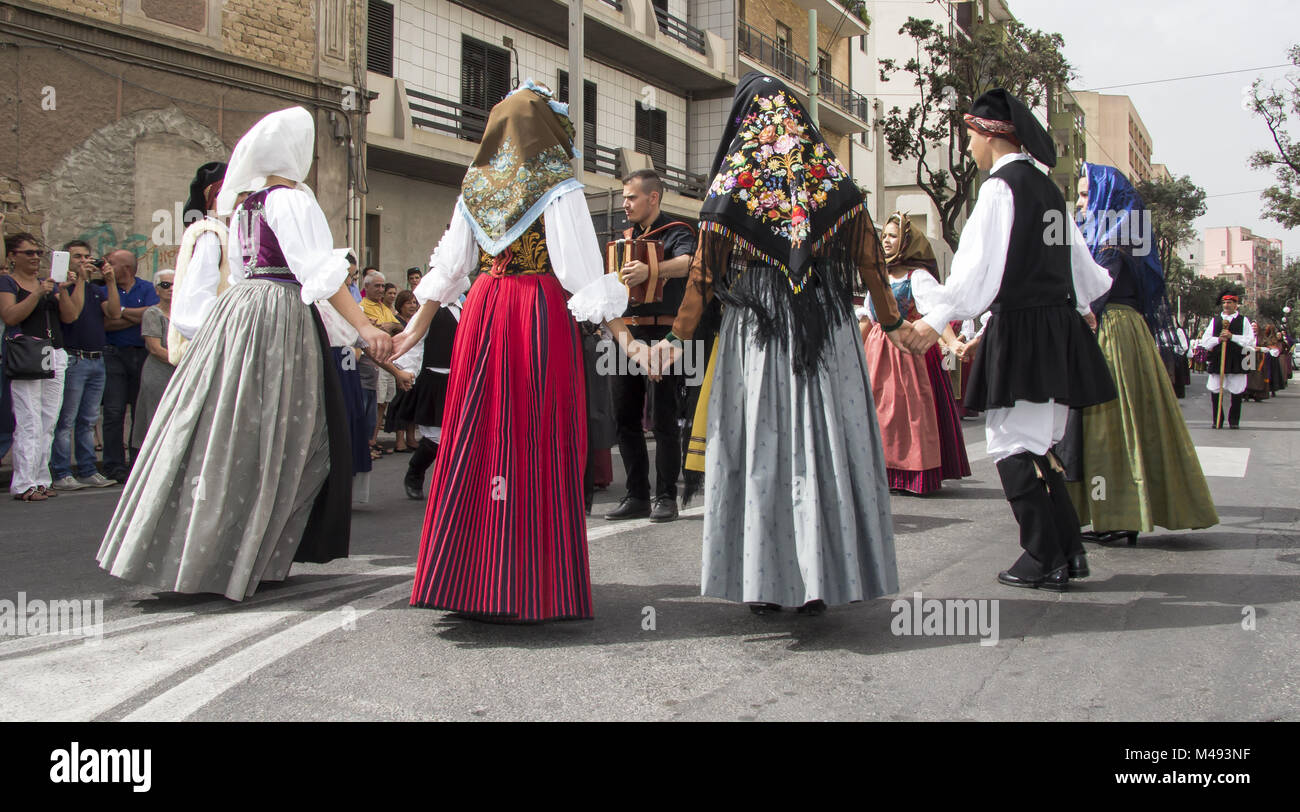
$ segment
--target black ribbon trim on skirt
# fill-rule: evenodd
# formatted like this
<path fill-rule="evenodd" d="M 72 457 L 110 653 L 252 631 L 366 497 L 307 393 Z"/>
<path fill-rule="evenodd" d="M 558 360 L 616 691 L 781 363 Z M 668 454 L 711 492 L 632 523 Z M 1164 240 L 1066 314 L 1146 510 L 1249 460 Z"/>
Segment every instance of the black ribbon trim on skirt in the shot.
<path fill-rule="evenodd" d="M 328 336 L 318 310 L 309 305 L 321 349 L 324 375 L 323 382 L 330 462 L 329 474 L 316 497 L 300 544 L 294 557 L 294 562 L 323 563 L 349 556 L 353 466 L 351 452 L 351 436 L 343 393 Z"/>

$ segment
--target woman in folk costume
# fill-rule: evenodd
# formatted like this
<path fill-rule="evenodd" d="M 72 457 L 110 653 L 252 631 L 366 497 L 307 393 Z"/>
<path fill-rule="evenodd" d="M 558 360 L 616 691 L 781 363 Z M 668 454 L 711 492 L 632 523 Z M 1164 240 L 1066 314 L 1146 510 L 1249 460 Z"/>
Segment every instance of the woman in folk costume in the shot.
<path fill-rule="evenodd" d="M 933 346 L 921 357 L 896 347 L 887 338 L 870 303 L 865 314 L 870 320 L 864 344 L 871 380 L 871 388 L 880 425 L 890 488 L 920 495 L 940 489 L 943 480 L 971 476 L 959 416 L 939 346 Z M 900 311 L 909 322 L 920 318 L 911 295 L 914 273 L 937 275 L 937 262 L 927 237 L 906 215 L 896 211 L 885 223 L 882 237 L 891 289 Z M 943 331 L 944 341 L 955 354 L 959 341 L 950 326 Z"/>
<path fill-rule="evenodd" d="M 1114 399 L 1115 389 L 1090 325 L 1095 324 L 1088 305 L 1110 286 L 1110 279 L 1089 253 L 1076 225 L 1069 219 L 1062 192 L 1032 160 L 1054 167 L 1057 157 L 1051 136 L 1024 103 L 1000 87 L 978 97 L 964 119 L 968 129 L 968 148 L 980 170 L 991 171 L 963 231 L 947 282 L 941 285 L 926 274 L 914 275 L 913 293 L 924 318 L 917 322 L 911 349 L 929 348 L 951 320 L 992 312 L 972 368 L 964 404 L 986 412 L 987 450 L 997 467 L 1006 498 L 1019 525 L 1022 555 L 1010 568 L 997 574 L 997 581 L 1007 586 L 1067 591 L 1069 579 L 1086 577 L 1089 571 L 1075 510 L 1068 496 L 1063 471 L 1049 449 L 1064 436 L 1070 408 L 1083 408 Z"/>
<path fill-rule="evenodd" d="M 620 317 L 629 294 L 616 275 L 606 275 L 581 183 L 573 174 L 573 129 L 564 106 L 530 81 L 492 108 L 479 149 L 465 176 L 450 227 L 432 254 L 430 270 L 415 291 L 422 305 L 398 340 L 398 354 L 423 338 L 441 304 L 454 302 L 467 275 L 479 271 L 461 312 L 452 353 L 437 459 L 434 465 L 411 605 L 458 611 L 474 618 L 522 622 L 593 617 L 582 484 L 586 460 L 586 405 L 582 345 L 576 319 L 609 323 L 624 350 L 648 361 L 648 346 L 632 340 Z"/>
<path fill-rule="evenodd" d="M 334 252 L 328 224 L 305 180 L 312 161 L 315 133 L 311 113 L 298 107 L 272 113 L 258 122 L 236 145 L 215 207 L 222 215 L 234 213 L 228 245 L 233 283 L 215 301 L 172 377 L 96 558 L 113 575 L 168 591 L 218 593 L 237 601 L 253 594 L 261 582 L 284 580 L 294 560 L 321 562 L 347 555 L 351 471 L 343 406 L 323 324 L 311 303 L 327 300 L 385 360 L 392 350 L 391 339 L 368 322 L 345 286 L 348 265 L 341 252 Z M 236 209 L 234 200 L 242 193 L 249 193 Z"/>
<path fill-rule="evenodd" d="M 216 214 L 216 199 L 221 190 L 227 167 L 225 162 L 209 162 L 199 167 L 190 187 L 189 195 L 184 205 L 184 221 L 188 224 L 183 234 L 176 261 L 170 321 L 166 345 L 172 366 L 177 365 L 212 308 L 217 297 L 226 290 L 230 282 L 230 268 L 227 247 L 229 233 L 225 221 Z"/>
<path fill-rule="evenodd" d="M 713 167 L 713 179 L 701 212 L 701 244 L 693 262 L 687 291 L 671 333 L 655 350 L 660 363 L 673 362 L 684 341 L 693 339 L 704 309 L 715 294 L 725 305 L 713 355 L 708 396 L 702 594 L 750 604 L 757 613 L 791 605 L 816 614 L 829 605 L 868 599 L 897 590 L 897 573 L 884 458 L 859 331 L 853 316 L 852 291 L 864 282 L 888 332 L 908 330 L 885 279 L 883 253 L 859 190 L 787 85 L 771 77 L 754 72 L 742 78 Z"/>
<path fill-rule="evenodd" d="M 1139 532 L 1150 532 L 1156 525 L 1172 530 L 1211 527 L 1219 522 L 1207 484 L 1154 336 L 1173 334 L 1162 267 L 1154 250 L 1137 257 L 1130 244 L 1131 222 L 1143 216 L 1145 204 L 1126 178 L 1114 167 L 1085 163 L 1077 205 L 1082 233 L 1093 256 L 1114 280 L 1108 292 L 1091 304 L 1098 320 L 1097 339 L 1119 397 L 1082 410 L 1081 477 L 1072 477 L 1068 489 L 1082 526 L 1091 523 L 1092 529 L 1084 539 L 1108 543 L 1122 538 L 1134 543 Z"/>

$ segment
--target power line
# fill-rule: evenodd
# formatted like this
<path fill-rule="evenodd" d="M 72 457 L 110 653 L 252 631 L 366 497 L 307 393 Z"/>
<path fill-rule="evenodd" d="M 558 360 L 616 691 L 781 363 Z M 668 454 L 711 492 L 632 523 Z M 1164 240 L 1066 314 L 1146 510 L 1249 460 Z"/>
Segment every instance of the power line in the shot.
<path fill-rule="evenodd" d="M 1266 191 L 1266 189 L 1258 189 L 1256 190 L 1251 190 L 1229 193 L 1222 193 L 1210 195 L 1206 195 L 1206 199 L 1217 197 L 1232 196 L 1250 194 L 1257 194 Z"/>
<path fill-rule="evenodd" d="M 1293 67 L 1291 63 L 1284 64 L 1226 71 L 1161 79 L 1091 88 L 1080 92 L 1090 92 L 1170 82 L 1222 76 L 1266 70 Z"/>

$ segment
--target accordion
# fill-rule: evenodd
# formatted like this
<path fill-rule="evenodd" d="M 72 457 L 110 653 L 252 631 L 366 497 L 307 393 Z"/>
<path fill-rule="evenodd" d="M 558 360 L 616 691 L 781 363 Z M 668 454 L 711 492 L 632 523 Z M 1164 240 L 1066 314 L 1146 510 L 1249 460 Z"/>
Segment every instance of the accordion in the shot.
<path fill-rule="evenodd" d="M 649 275 L 646 281 L 634 286 L 629 286 L 629 306 L 662 301 L 665 279 L 659 275 L 659 265 L 664 259 L 664 246 L 662 241 L 650 238 L 668 228 L 683 227 L 695 233 L 694 227 L 683 221 L 674 221 L 648 232 L 637 238 L 632 238 L 633 229 L 626 230 L 624 238 L 609 241 L 606 246 L 607 273 L 619 275 L 621 282 L 621 269 L 627 262 L 636 261 L 645 263 L 649 268 Z"/>

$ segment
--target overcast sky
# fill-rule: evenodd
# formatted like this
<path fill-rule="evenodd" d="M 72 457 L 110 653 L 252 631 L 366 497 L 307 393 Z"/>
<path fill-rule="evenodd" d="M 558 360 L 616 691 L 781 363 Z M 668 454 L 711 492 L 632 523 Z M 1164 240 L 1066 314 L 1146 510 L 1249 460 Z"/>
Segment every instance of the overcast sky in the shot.
<path fill-rule="evenodd" d="M 1260 217 L 1262 203 L 1258 191 L 1272 184 L 1270 173 L 1251 170 L 1246 163 L 1250 152 L 1273 146 L 1266 125 L 1243 108 L 1243 91 L 1256 77 L 1278 82 L 1288 74 L 1284 68 L 1104 90 L 1108 86 L 1285 64 L 1288 47 L 1300 40 L 1300 3 L 1295 0 L 1196 0 L 1008 0 L 1012 13 L 1028 26 L 1063 35 L 1066 57 L 1078 74 L 1073 88 L 1130 96 L 1152 138 L 1153 162 L 1167 164 L 1171 175 L 1187 175 L 1207 192 L 1207 215 L 1196 222 L 1196 227 L 1247 226 L 1260 236 L 1284 239 L 1286 254 L 1300 254 L 1300 230 L 1289 231 Z M 1088 155 L 1088 160 L 1106 163 L 1105 157 Z M 1292 132 L 1300 136 L 1300 122 L 1293 122 Z"/>

